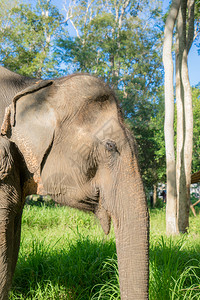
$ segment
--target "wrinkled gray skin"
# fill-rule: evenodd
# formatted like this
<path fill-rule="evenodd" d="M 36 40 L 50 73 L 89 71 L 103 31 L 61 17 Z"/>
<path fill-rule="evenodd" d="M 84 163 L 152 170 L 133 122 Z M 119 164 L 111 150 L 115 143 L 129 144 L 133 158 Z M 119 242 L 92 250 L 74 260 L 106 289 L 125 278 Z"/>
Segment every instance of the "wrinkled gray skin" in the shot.
<path fill-rule="evenodd" d="M 2 123 L 5 111 L 5 108 L 9 105 L 10 105 L 12 100 L 17 93 L 28 86 L 31 85 L 37 81 L 36 79 L 27 78 L 12 72 L 1 66 L 0 67 L 0 126 Z"/>
<path fill-rule="evenodd" d="M 24 202 L 24 196 L 40 190 L 44 190 L 53 197 L 56 202 L 83 210 L 94 212 L 99 219 L 105 233 L 108 234 L 110 229 L 110 222 L 112 217 L 115 230 L 119 272 L 121 299 L 136 300 L 148 299 L 148 214 L 145 196 L 137 161 L 135 141 L 123 122 L 122 117 L 112 90 L 99 79 L 85 74 L 79 74 L 52 81 L 41 81 L 15 95 L 12 101 L 12 105 L 7 109 L 2 128 L 2 134 L 15 143 L 23 156 L 27 170 L 22 188 L 22 202 Z M 8 251 L 2 253 L 9 262 L 13 261 L 9 247 L 14 235 L 13 231 L 9 236 L 6 247 Z M 12 274 L 1 268 L 2 276 L 7 279 L 6 287 L 10 286 Z M 3 290 L 0 299 L 7 299 L 7 290 Z M 6 200 L 10 193 L 9 189 L 2 199 Z M 3 222 L 1 232 L 5 231 L 5 226 Z M 13 212 L 14 217 L 18 218 L 17 214 Z"/>
<path fill-rule="evenodd" d="M 15 144 L 3 137 L 0 137 L 0 292 L 1 290 L 0 299 L 7 299 L 9 289 L 17 260 L 20 242 L 21 220 L 22 211 L 24 204 L 22 192 L 23 190 L 24 183 L 27 179 L 28 170 L 25 169 L 25 163 Z"/>

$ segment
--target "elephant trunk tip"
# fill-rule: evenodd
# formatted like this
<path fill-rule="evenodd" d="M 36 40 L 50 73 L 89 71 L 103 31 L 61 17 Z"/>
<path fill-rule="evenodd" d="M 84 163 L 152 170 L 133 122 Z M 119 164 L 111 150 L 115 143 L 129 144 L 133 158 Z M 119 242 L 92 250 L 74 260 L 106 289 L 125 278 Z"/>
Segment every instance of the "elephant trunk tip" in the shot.
<path fill-rule="evenodd" d="M 95 214 L 99 220 L 102 228 L 105 234 L 108 235 L 110 231 L 111 223 L 111 217 L 107 210 L 102 207 L 98 207 L 98 208 L 95 213 Z"/>

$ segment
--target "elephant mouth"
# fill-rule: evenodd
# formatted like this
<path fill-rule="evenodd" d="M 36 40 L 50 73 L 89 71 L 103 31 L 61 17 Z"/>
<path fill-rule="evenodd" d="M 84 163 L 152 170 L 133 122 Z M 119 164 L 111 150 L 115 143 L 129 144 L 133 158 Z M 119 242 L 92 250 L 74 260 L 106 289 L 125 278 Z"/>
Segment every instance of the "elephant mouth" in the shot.
<path fill-rule="evenodd" d="M 99 202 L 99 199 L 96 198 L 94 199 L 86 197 L 87 198 L 83 198 L 85 199 L 79 201 L 80 205 L 81 205 L 83 210 L 91 211 L 91 212 L 95 213 L 97 207 Z"/>
<path fill-rule="evenodd" d="M 93 195 L 86 196 L 84 191 L 81 190 L 74 187 L 62 187 L 62 185 L 58 191 L 58 187 L 56 191 L 49 191 L 48 193 L 56 203 L 63 205 L 67 205 L 71 207 L 73 207 L 86 211 L 95 213 L 98 207 L 99 203 L 99 193 L 93 196 Z"/>

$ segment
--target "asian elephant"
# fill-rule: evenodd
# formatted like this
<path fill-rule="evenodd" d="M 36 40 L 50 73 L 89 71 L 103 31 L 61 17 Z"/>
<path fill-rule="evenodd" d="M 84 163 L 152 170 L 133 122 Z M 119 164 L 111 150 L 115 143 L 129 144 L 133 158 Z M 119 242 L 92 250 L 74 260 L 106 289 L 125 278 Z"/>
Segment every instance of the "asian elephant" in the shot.
<path fill-rule="evenodd" d="M 21 155 L 19 159 L 24 166 L 21 187 L 22 201 L 21 210 L 26 195 L 34 193 L 40 189 L 51 195 L 57 203 L 92 212 L 98 217 L 105 233 L 109 234 L 111 219 L 113 221 L 116 239 L 120 285 L 121 299 L 136 300 L 148 299 L 148 240 L 149 224 L 148 213 L 144 190 L 137 160 L 135 140 L 123 121 L 122 114 L 114 93 L 102 80 L 87 74 L 75 74 L 60 79 L 35 82 L 15 95 L 6 111 L 1 129 L 1 135 L 15 145 Z M 14 269 L 13 258 L 9 249 L 11 241 L 19 245 L 19 236 L 14 234 L 16 229 L 12 227 L 12 231 L 5 243 L 8 251 L 3 251 L 4 259 L 11 263 Z M 10 188 L 2 193 L 0 201 L 15 201 L 15 197 L 11 200 L 13 191 L 15 187 L 11 179 Z M 10 285 L 10 278 L 13 273 L 9 273 L 7 269 L 0 268 L 3 277 L 8 279 L 6 287 Z M 7 229 L 5 225 L 6 221 L 2 221 L 0 235 L 4 234 Z M 7 299 L 7 293 L 1 285 L 1 299 Z M 16 212 L 15 217 L 20 224 L 21 216 L 21 212 Z M 0 210 L 0 217 L 7 209 L 7 204 Z"/>

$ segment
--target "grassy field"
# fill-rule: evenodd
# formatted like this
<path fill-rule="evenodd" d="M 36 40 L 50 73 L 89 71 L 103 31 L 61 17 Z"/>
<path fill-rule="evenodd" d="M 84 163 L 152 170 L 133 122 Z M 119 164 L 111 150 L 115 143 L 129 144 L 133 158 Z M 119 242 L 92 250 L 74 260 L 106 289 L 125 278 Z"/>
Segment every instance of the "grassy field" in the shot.
<path fill-rule="evenodd" d="M 20 253 L 11 292 L 10 299 L 58 300 L 63 299 L 120 299 L 119 291 L 117 265 L 114 233 L 112 228 L 110 235 L 105 236 L 96 218 L 92 215 L 64 207 L 26 205 L 23 214 L 22 237 Z M 200 299 L 200 214 L 195 218 L 191 215 L 189 234 L 171 238 L 165 236 L 165 209 L 155 209 L 150 212 L 151 216 L 150 261 L 150 300 L 189 299 Z"/>

